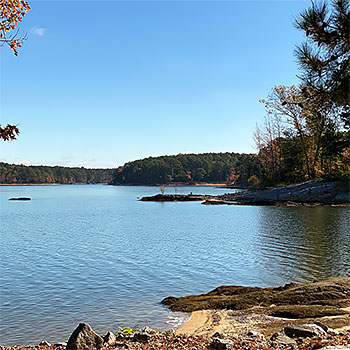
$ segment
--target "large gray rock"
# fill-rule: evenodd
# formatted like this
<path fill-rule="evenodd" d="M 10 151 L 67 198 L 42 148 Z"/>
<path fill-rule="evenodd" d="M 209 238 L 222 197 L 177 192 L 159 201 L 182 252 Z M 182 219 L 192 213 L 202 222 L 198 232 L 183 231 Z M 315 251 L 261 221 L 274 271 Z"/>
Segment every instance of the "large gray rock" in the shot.
<path fill-rule="evenodd" d="M 306 324 L 302 325 L 290 325 L 284 328 L 284 332 L 287 336 L 292 338 L 297 337 L 312 337 L 326 334 L 325 330 L 318 325 L 314 324 Z"/>
<path fill-rule="evenodd" d="M 297 343 L 293 339 L 289 337 L 283 332 L 277 332 L 279 333 L 275 333 L 271 338 L 272 344 L 274 347 L 282 345 L 283 346 L 290 345 L 294 345 L 294 347 Z"/>
<path fill-rule="evenodd" d="M 100 349 L 103 344 L 103 339 L 99 335 L 95 333 L 89 325 L 85 323 L 80 323 L 78 327 L 74 330 L 69 339 L 67 343 L 66 350 L 93 350 Z"/>

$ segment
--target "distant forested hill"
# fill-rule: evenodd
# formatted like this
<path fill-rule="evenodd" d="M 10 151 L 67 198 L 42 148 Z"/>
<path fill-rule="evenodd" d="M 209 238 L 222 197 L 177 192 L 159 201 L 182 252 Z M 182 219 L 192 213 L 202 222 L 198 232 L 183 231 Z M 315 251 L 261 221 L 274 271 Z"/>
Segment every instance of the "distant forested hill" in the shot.
<path fill-rule="evenodd" d="M 179 154 L 175 156 L 169 156 L 151 157 L 126 163 L 125 165 L 116 169 L 112 183 L 115 184 L 142 184 L 146 185 L 157 184 L 211 182 L 216 183 L 225 182 L 239 184 L 246 184 L 249 178 L 254 175 L 259 176 L 259 163 L 256 155 L 252 154 L 224 153 L 204 153 L 202 154 Z"/>
<path fill-rule="evenodd" d="M 0 184 L 45 184 L 56 183 L 63 184 L 86 183 L 107 183 L 111 182 L 114 169 L 88 169 L 83 167 L 79 168 L 74 168 L 55 166 L 56 167 L 44 166 L 29 166 L 1 163 L 0 163 Z"/>

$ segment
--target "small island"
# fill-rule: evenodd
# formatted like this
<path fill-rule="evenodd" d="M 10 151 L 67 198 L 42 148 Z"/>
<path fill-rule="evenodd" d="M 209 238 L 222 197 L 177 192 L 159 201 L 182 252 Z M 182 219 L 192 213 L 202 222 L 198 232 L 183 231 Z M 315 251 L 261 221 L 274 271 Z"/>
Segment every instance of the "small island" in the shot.
<path fill-rule="evenodd" d="M 9 198 L 9 200 L 14 201 L 29 201 L 32 199 L 28 197 L 11 197 L 13 198 Z"/>
<path fill-rule="evenodd" d="M 215 196 L 205 195 L 198 195 L 190 193 L 190 194 L 185 195 L 181 194 L 159 194 L 152 196 L 141 197 L 140 201 L 146 201 L 165 202 L 175 202 L 179 201 L 183 202 L 192 201 L 203 201 L 215 198 Z"/>

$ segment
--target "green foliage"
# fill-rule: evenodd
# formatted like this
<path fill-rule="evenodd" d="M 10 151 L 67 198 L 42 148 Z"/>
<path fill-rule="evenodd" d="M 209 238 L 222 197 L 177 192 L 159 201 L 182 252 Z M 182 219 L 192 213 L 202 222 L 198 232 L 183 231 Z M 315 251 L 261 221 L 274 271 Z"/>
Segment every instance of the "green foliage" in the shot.
<path fill-rule="evenodd" d="M 262 132 L 259 127 L 254 137 L 259 151 L 258 157 L 261 163 L 262 182 L 266 185 L 275 185 L 279 183 L 290 183 L 316 179 L 331 180 L 337 180 L 350 176 L 350 147 L 348 130 L 350 126 L 350 77 L 350 51 L 349 0 L 334 0 L 329 3 L 323 2 L 312 2 L 310 8 L 300 13 L 295 22 L 296 27 L 305 33 L 306 39 L 303 44 L 297 47 L 296 54 L 301 73 L 299 77 L 302 83 L 298 86 L 276 86 L 268 96 L 266 100 L 261 100 L 265 105 L 267 114 Z"/>
<path fill-rule="evenodd" d="M 296 55 L 301 72 L 300 77 L 304 84 L 312 86 L 315 91 L 315 96 L 324 94 L 339 107 L 342 107 L 338 111 L 339 116 L 343 121 L 345 127 L 349 128 L 350 124 L 350 88 L 350 31 L 349 0 L 332 0 L 330 5 L 324 2 L 313 2 L 309 8 L 300 13 L 299 17 L 295 20 L 295 26 L 305 33 L 306 39 L 303 44 L 296 48 Z"/>
<path fill-rule="evenodd" d="M 3 184 L 64 184 L 85 183 L 89 184 L 98 183 L 109 183 L 112 179 L 113 169 L 87 169 L 83 167 L 79 168 L 73 168 L 54 166 L 56 167 L 44 166 L 29 166 L 1 163 L 0 163 L 0 183 Z"/>
<path fill-rule="evenodd" d="M 129 327 L 124 327 L 118 326 L 118 330 L 116 331 L 115 332 L 116 335 L 120 335 L 124 337 L 130 336 L 139 330 L 140 329 Z"/>
<path fill-rule="evenodd" d="M 182 154 L 171 156 L 151 157 L 144 159 L 126 163 L 123 167 L 119 167 L 114 173 L 113 184 L 139 184 L 148 185 L 159 184 L 182 183 L 191 184 L 203 182 L 212 183 L 223 183 L 228 181 L 234 173 L 238 179 L 236 184 L 245 185 L 250 177 L 255 174 L 259 175 L 259 164 L 256 155 L 250 154 L 227 153 Z"/>
<path fill-rule="evenodd" d="M 251 188 L 256 189 L 260 188 L 261 184 L 262 184 L 262 180 L 257 177 L 256 175 L 252 175 L 248 180 L 248 183 L 253 187 Z"/>

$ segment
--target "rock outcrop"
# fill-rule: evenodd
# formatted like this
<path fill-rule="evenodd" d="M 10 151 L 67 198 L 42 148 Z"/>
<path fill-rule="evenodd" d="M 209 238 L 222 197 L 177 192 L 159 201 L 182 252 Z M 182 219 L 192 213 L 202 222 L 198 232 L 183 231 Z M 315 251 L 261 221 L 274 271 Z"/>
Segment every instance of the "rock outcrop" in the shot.
<path fill-rule="evenodd" d="M 97 350 L 103 347 L 103 340 L 98 334 L 94 332 L 89 324 L 84 323 L 80 323 L 78 327 L 74 330 L 69 339 L 67 343 L 66 350 Z"/>
<path fill-rule="evenodd" d="M 174 311 L 190 312 L 199 310 L 214 309 L 245 310 L 254 307 L 258 304 L 261 308 L 261 312 L 269 315 L 287 318 L 300 318 L 342 315 L 350 313 L 340 308 L 350 306 L 350 276 L 344 276 L 310 283 L 298 284 L 291 283 L 281 287 L 273 288 L 248 287 L 238 286 L 221 286 L 208 293 L 199 295 L 194 295 L 182 297 L 168 297 L 162 300 L 162 304 L 167 306 Z"/>
<path fill-rule="evenodd" d="M 171 202 L 180 201 L 184 202 L 189 201 L 203 201 L 209 198 L 213 197 L 214 196 L 204 195 L 200 195 L 190 194 L 186 195 L 178 194 L 156 194 L 158 195 L 143 197 L 139 200 L 141 201 L 145 201 L 166 202 Z"/>
<path fill-rule="evenodd" d="M 115 334 L 109 331 L 103 336 L 103 338 L 104 344 L 112 346 L 116 344 L 117 340 L 117 338 Z"/>
<path fill-rule="evenodd" d="M 284 332 L 287 336 L 291 338 L 306 337 L 312 337 L 326 334 L 326 331 L 322 328 L 316 324 L 306 324 L 302 325 L 291 325 L 284 328 Z"/>
<path fill-rule="evenodd" d="M 269 188 L 264 190 L 248 191 L 243 191 L 235 193 L 229 193 L 215 197 L 223 202 L 221 204 L 229 204 L 233 202 L 242 205 L 323 205 L 321 204 L 344 205 L 350 203 L 349 186 L 344 185 L 343 183 L 329 182 L 305 182 L 305 183 Z M 220 204 L 208 201 L 204 204 Z"/>

